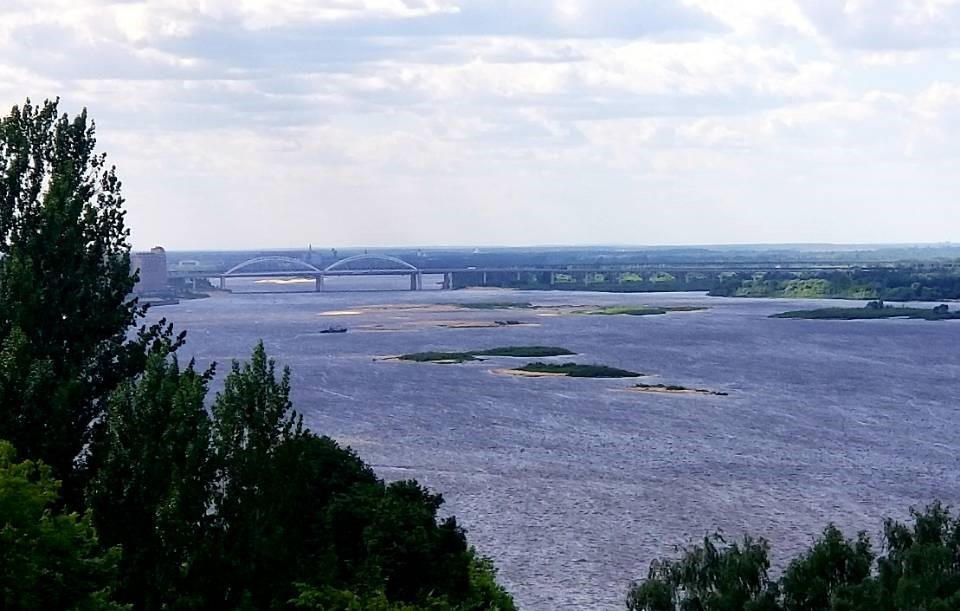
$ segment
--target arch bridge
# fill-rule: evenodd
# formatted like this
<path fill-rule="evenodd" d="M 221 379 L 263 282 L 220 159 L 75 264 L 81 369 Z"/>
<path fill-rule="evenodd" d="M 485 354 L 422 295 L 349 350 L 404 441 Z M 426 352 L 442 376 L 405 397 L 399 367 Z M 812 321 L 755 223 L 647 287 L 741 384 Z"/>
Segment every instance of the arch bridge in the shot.
<path fill-rule="evenodd" d="M 314 277 L 316 291 L 323 291 L 325 277 L 344 276 L 410 276 L 410 291 L 422 290 L 422 273 L 419 268 L 397 257 L 379 254 L 362 254 L 341 259 L 321 269 L 310 263 L 297 258 L 282 256 L 264 256 L 252 258 L 216 275 L 219 279 L 221 289 L 225 288 L 226 280 L 230 278 L 239 278 Z"/>

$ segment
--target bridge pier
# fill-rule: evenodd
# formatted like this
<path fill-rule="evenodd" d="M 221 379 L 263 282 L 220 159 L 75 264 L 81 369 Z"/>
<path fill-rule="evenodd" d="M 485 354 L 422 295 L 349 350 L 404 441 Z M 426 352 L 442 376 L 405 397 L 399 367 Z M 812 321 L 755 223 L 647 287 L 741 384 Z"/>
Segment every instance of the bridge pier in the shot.
<path fill-rule="evenodd" d="M 322 292 L 324 289 L 324 274 L 319 274 L 315 276 L 315 292 Z"/>
<path fill-rule="evenodd" d="M 410 274 L 410 290 L 415 291 L 422 290 L 422 274 L 418 271 Z"/>
<path fill-rule="evenodd" d="M 222 275 L 219 278 L 219 289 L 221 290 L 225 290 L 226 286 L 226 277 Z"/>

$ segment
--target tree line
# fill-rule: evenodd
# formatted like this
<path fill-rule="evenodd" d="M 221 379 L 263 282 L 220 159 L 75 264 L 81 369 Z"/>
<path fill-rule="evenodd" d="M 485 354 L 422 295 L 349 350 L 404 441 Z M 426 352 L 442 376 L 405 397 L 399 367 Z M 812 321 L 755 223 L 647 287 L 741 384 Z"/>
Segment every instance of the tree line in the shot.
<path fill-rule="evenodd" d="M 720 532 L 704 539 L 702 543 L 683 549 L 678 558 L 653 561 L 646 579 L 632 586 L 627 597 L 627 611 L 948 611 L 960 609 L 960 520 L 938 501 L 921 510 L 911 510 L 911 524 L 885 519 L 879 552 L 864 531 L 849 539 L 834 525 L 828 525 L 810 548 L 792 560 L 777 580 L 770 576 L 769 544 L 764 540 L 747 536 L 729 543 Z"/>
<path fill-rule="evenodd" d="M 950 300 L 960 298 L 960 269 L 955 264 L 930 266 L 905 264 L 899 267 L 840 270 L 801 273 L 778 271 L 758 273 L 729 273 L 708 291 L 715 296 L 875 299 L 894 301 L 931 301 Z"/>

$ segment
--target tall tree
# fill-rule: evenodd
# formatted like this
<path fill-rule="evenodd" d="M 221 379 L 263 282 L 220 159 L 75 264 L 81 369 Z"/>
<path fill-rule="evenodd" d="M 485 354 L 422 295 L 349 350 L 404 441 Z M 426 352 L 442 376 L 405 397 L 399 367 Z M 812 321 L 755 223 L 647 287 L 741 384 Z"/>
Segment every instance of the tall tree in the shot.
<path fill-rule="evenodd" d="M 145 329 L 131 342 L 127 333 L 145 311 L 130 295 L 136 279 L 131 275 L 129 233 L 125 226 L 121 182 L 104 154 L 95 152 L 94 125 L 85 111 L 73 118 L 58 114 L 58 101 L 48 101 L 36 106 L 28 101 L 0 120 L 0 393 L 0 437 L 10 440 L 25 457 L 43 459 L 64 481 L 66 497 L 78 505 L 80 484 L 75 472 L 75 461 L 89 441 L 92 425 L 104 411 L 104 399 L 115 386 L 143 366 L 145 349 L 178 343 L 163 325 Z"/>
<path fill-rule="evenodd" d="M 302 417 L 293 411 L 290 399 L 290 372 L 285 368 L 278 378 L 275 362 L 267 356 L 261 341 L 255 348 L 250 361 L 241 364 L 235 361 L 213 403 L 213 448 L 217 469 L 217 490 L 213 498 L 213 507 L 219 527 L 218 540 L 211 554 L 223 563 L 222 583 L 226 586 L 222 599 L 213 603 L 234 608 L 252 604 L 259 608 L 266 607 L 272 595 L 269 585 L 277 571 L 288 570 L 277 565 L 277 555 L 283 552 L 285 524 L 278 521 L 278 497 L 272 493 L 288 474 L 278 470 L 277 454 L 284 443 L 303 436 Z"/>
<path fill-rule="evenodd" d="M 124 382 L 111 397 L 104 423 L 95 438 L 91 462 L 93 475 L 87 497 L 103 542 L 108 545 L 121 545 L 124 551 L 119 596 L 139 609 L 184 608 L 202 608 L 197 583 L 203 579 L 203 542 L 213 522 L 209 510 L 214 485 L 210 418 L 204 403 L 212 370 L 197 373 L 192 363 L 182 371 L 175 358 L 156 355 L 150 358 L 145 371 L 138 379 Z"/>
<path fill-rule="evenodd" d="M 856 540 L 846 539 L 841 531 L 831 523 L 824 531 L 822 536 L 809 550 L 792 561 L 780 579 L 784 611 L 814 611 L 831 609 L 841 600 L 852 601 L 857 600 L 865 581 L 869 579 L 874 558 L 870 540 L 864 532 L 859 533 Z"/>
<path fill-rule="evenodd" d="M 776 589 L 769 579 L 769 544 L 763 539 L 757 539 L 747 536 L 740 542 L 727 543 L 721 533 L 703 539 L 703 544 L 685 548 L 679 560 L 659 560 L 652 563 L 646 580 L 631 587 L 627 597 L 627 610 L 632 611 L 775 611 L 779 609 Z"/>

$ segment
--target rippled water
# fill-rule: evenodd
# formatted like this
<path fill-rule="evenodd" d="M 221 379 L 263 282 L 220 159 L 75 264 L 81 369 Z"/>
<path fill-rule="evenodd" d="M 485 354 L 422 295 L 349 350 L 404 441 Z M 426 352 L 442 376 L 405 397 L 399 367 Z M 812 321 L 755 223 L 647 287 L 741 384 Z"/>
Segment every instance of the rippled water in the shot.
<path fill-rule="evenodd" d="M 154 310 L 189 331 L 186 353 L 223 363 L 246 355 L 257 338 L 263 338 L 270 354 L 293 368 L 294 400 L 312 428 L 351 444 L 385 479 L 416 478 L 442 493 L 480 551 L 495 558 L 502 580 L 525 610 L 621 609 L 629 582 L 644 575 L 650 560 L 717 527 L 733 535 L 748 531 L 771 540 L 777 562 L 805 547 L 830 519 L 846 529 L 878 532 L 883 515 L 903 516 L 909 506 L 939 498 L 955 503 L 960 499 L 958 421 L 960 323 L 915 321 L 812 321 L 767 319 L 769 313 L 818 305 L 809 301 L 716 299 L 697 294 L 624 295 L 483 291 L 337 292 L 318 294 L 233 294 Z M 630 380 L 523 379 L 495 375 L 492 370 L 514 360 L 497 358 L 480 364 L 444 365 L 373 361 L 376 356 L 428 350 L 462 350 L 533 344 L 562 346 L 578 352 L 577 362 L 596 362 L 656 374 L 645 383 L 673 383 L 730 392 L 729 397 L 661 395 L 623 392 Z M 414 312 L 390 309 L 357 315 L 322 316 L 366 305 L 510 300 L 547 304 L 621 304 L 708 305 L 709 311 L 648 317 L 610 316 L 540 316 L 538 311 Z M 434 321 L 505 319 L 535 322 L 540 326 L 481 329 L 436 328 Z M 332 323 L 355 328 L 345 335 L 322 335 L 317 332 Z M 355 327 L 377 324 L 399 331 L 362 332 Z"/>

